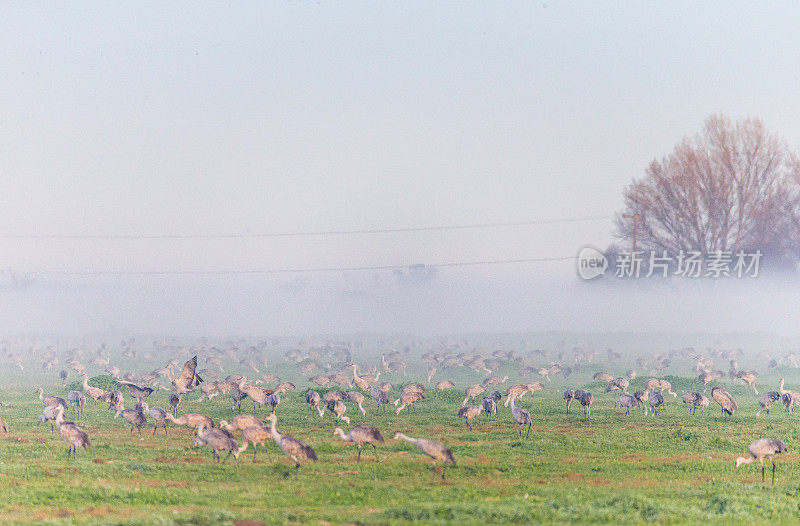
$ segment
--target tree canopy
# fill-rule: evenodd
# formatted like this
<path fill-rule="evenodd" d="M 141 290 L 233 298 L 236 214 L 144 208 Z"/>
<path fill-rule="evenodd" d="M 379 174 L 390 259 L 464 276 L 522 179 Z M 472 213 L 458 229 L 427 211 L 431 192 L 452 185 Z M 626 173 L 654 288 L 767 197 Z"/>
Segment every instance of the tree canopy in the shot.
<path fill-rule="evenodd" d="M 782 139 L 768 132 L 758 119 L 746 119 L 734 123 L 722 115 L 713 115 L 706 120 L 700 133 L 693 138 L 685 138 L 667 155 L 650 163 L 643 178 L 634 180 L 624 191 L 625 208 L 615 218 L 615 235 L 629 248 L 632 243 L 636 216 L 637 250 L 665 250 L 673 255 L 683 251 L 698 251 L 705 255 L 718 251 L 759 250 L 769 257 L 795 261 L 800 257 L 800 161 Z"/>

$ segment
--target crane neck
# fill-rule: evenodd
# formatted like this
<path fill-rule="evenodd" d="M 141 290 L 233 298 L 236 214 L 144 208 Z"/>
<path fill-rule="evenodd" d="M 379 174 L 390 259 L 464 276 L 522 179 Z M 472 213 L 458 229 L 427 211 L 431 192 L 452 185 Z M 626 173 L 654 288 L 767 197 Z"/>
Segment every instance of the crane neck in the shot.
<path fill-rule="evenodd" d="M 410 442 L 414 443 L 417 441 L 416 440 L 410 437 L 405 435 L 402 433 L 397 433 L 395 438 L 397 438 Z"/>
<path fill-rule="evenodd" d="M 63 407 L 59 405 L 57 409 L 55 418 L 54 420 L 57 426 L 60 427 L 64 421 L 64 412 Z"/>
<path fill-rule="evenodd" d="M 278 444 L 282 437 L 282 435 L 277 431 L 276 426 L 276 419 L 271 419 L 269 420 L 270 424 L 270 431 L 274 441 Z"/>

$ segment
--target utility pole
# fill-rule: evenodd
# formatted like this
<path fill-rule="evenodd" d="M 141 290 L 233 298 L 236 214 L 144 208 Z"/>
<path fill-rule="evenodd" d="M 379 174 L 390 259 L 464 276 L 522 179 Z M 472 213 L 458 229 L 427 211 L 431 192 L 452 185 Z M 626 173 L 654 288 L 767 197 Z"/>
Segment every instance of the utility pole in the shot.
<path fill-rule="evenodd" d="M 623 214 L 623 218 L 633 218 L 633 253 L 636 253 L 637 242 L 638 226 L 639 214 L 630 215 L 626 214 Z"/>

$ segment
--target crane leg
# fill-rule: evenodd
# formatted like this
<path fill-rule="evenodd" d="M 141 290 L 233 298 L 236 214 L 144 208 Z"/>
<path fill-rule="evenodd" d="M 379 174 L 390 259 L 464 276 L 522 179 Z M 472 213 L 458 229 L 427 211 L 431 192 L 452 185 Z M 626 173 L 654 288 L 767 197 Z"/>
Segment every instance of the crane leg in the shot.
<path fill-rule="evenodd" d="M 373 447 L 376 459 L 376 462 L 379 462 L 378 454 L 377 453 L 377 449 L 375 445 L 373 443 L 372 446 Z"/>
<path fill-rule="evenodd" d="M 360 463 L 360 458 L 362 450 L 360 445 L 357 445 L 358 449 L 357 463 Z"/>
<path fill-rule="evenodd" d="M 772 483 L 774 486 L 775 472 L 775 463 L 773 458 L 772 465 Z"/>
<path fill-rule="evenodd" d="M 765 479 L 765 469 L 762 462 L 762 483 L 764 483 Z"/>
<path fill-rule="evenodd" d="M 528 429 L 526 435 L 526 439 L 528 439 L 531 427 L 531 425 L 528 425 Z"/>

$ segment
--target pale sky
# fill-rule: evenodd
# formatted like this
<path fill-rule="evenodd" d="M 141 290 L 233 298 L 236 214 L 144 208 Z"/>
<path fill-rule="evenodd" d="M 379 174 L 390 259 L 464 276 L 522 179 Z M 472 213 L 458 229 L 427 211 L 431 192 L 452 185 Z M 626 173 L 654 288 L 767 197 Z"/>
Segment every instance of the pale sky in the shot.
<path fill-rule="evenodd" d="M 720 111 L 734 118 L 756 116 L 797 150 L 800 145 L 800 38 L 796 26 L 800 9 L 792 4 L 642 2 L 553 4 L 538 2 L 398 4 L 383 3 L 281 2 L 258 4 L 135 3 L 109 2 L 77 6 L 46 3 L 7 4 L 0 19 L 0 234 L 134 234 L 276 232 L 441 225 L 609 215 L 620 209 L 622 188 L 683 137 L 697 132 L 706 116 Z M 18 271 L 75 269 L 114 270 L 268 269 L 450 262 L 574 255 L 585 243 L 602 247 L 610 243 L 611 220 L 471 231 L 314 238 L 169 241 L 0 240 L 0 268 Z M 80 328 L 91 328 L 100 320 L 127 328 L 196 331 L 208 326 L 207 305 L 226 297 L 233 307 L 214 330 L 300 330 L 306 308 L 284 309 L 243 293 L 240 313 L 235 296 L 255 283 L 203 277 L 209 298 L 180 280 L 126 278 L 105 286 L 92 278 L 77 280 L 103 297 L 115 296 L 103 287 L 129 292 L 107 305 L 54 277 L 54 288 L 29 294 L 28 317 L 45 326 L 90 302 Z M 467 324 L 456 315 L 435 325 L 384 309 L 392 295 L 369 291 L 377 276 L 312 276 L 326 290 L 305 300 L 341 308 L 335 295 L 355 291 L 373 299 L 359 304 L 365 315 L 340 320 L 319 312 L 306 330 L 398 329 L 419 331 L 540 327 L 561 329 L 573 322 L 568 312 L 551 319 L 546 301 L 507 328 L 479 310 L 500 272 L 505 280 L 544 278 L 556 289 L 576 286 L 571 262 L 441 271 L 439 277 L 462 294 L 452 301 L 477 305 Z M 457 280 L 475 280 L 484 293 L 471 295 Z M 7 305 L 0 320 L 21 323 Z M 186 314 L 162 323 L 175 306 Z M 296 277 L 271 280 L 285 289 Z M 446 307 L 428 297 L 434 314 Z M 271 327 L 260 317 L 285 320 Z M 617 328 L 606 320 L 594 329 Z M 422 299 L 409 296 L 409 309 Z"/>

